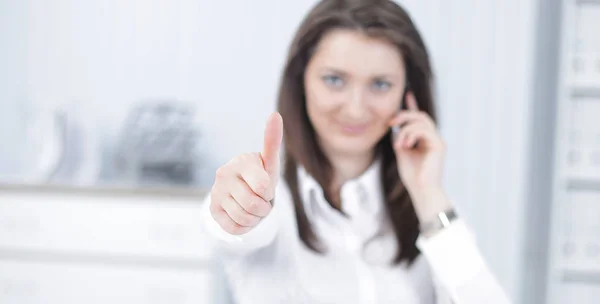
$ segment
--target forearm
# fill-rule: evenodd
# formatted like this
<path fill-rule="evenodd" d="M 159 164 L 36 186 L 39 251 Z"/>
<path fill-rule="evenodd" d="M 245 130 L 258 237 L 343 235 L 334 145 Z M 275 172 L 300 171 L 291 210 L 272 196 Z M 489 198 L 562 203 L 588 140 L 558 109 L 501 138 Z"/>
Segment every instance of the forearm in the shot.
<path fill-rule="evenodd" d="M 417 244 L 422 253 L 427 259 L 438 282 L 439 286 L 450 299 L 453 304 L 476 304 L 480 303 L 499 304 L 506 304 L 510 301 L 484 260 L 476 244 L 474 236 L 462 220 L 457 219 L 447 227 L 433 235 L 420 237 Z M 439 303 L 449 303 L 443 301 Z"/>

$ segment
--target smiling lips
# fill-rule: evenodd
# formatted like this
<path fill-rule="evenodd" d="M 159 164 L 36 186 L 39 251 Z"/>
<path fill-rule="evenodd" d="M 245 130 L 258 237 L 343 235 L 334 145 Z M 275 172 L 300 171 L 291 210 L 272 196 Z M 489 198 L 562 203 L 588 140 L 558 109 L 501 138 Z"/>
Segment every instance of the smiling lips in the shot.
<path fill-rule="evenodd" d="M 341 125 L 343 133 L 350 135 L 358 135 L 362 133 L 367 129 L 368 125 L 369 124 L 354 125 L 345 124 Z"/>

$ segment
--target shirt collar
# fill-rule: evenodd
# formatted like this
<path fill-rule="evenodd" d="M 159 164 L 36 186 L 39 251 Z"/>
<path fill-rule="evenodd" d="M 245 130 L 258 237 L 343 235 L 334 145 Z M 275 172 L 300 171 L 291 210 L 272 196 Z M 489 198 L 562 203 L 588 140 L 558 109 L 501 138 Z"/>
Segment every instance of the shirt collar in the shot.
<path fill-rule="evenodd" d="M 362 215 L 376 215 L 381 212 L 383 201 L 383 194 L 380 180 L 381 164 L 381 159 L 376 159 L 363 174 L 343 184 L 341 188 L 341 192 L 342 210 L 351 217 Z M 305 211 L 309 219 L 319 216 L 329 217 L 334 213 L 339 213 L 325 200 L 323 190 L 316 180 L 307 172 L 303 166 L 298 166 L 298 174 L 299 186 Z"/>

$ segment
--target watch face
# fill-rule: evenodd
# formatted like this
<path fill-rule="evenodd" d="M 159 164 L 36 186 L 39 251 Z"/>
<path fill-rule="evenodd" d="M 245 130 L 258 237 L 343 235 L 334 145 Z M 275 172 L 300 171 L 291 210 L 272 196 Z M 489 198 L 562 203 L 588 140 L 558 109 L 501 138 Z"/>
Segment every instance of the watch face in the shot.
<path fill-rule="evenodd" d="M 437 217 L 429 222 L 425 223 L 421 226 L 421 232 L 424 233 L 429 234 L 437 231 L 450 225 L 457 217 L 456 213 L 453 208 L 443 212 L 438 213 Z"/>

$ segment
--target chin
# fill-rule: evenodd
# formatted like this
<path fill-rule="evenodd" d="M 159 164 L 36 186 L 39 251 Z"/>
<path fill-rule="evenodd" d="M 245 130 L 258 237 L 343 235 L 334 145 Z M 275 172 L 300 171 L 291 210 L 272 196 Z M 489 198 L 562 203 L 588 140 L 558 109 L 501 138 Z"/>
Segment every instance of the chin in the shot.
<path fill-rule="evenodd" d="M 330 150 L 335 151 L 340 154 L 347 155 L 363 155 L 371 152 L 375 147 L 377 140 L 372 138 L 354 137 L 339 136 L 335 138 L 325 139 L 325 140 L 329 145 Z"/>

